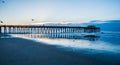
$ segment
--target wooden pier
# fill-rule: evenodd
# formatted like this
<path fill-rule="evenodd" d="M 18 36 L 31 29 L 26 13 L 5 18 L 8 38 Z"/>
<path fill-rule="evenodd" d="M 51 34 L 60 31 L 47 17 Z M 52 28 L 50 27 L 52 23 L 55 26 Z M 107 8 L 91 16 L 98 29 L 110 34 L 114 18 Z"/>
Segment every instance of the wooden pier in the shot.
<path fill-rule="evenodd" d="M 28 34 L 34 34 L 35 33 L 42 34 L 57 33 L 71 33 L 76 32 L 77 33 L 81 33 L 85 32 L 86 33 L 90 33 L 95 32 L 95 33 L 100 31 L 100 28 L 99 27 L 91 26 L 84 27 L 78 26 L 52 26 L 38 25 L 0 25 L 0 33 L 11 34 L 23 34 L 21 33 Z"/>

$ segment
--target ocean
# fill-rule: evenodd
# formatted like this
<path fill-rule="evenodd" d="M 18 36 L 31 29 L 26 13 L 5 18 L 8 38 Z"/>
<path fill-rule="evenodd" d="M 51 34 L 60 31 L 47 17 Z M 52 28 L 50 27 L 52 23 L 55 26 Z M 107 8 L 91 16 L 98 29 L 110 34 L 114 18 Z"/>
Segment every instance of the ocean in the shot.
<path fill-rule="evenodd" d="M 24 63 L 21 64 L 26 65 L 28 63 L 28 64 L 31 65 L 41 65 L 42 62 L 44 64 L 42 65 L 120 65 L 120 33 L 118 30 L 117 32 L 111 31 L 101 31 L 101 33 L 93 33 L 89 35 L 78 33 L 71 33 L 47 34 L 1 34 L 0 41 L 1 45 L 0 48 L 3 49 L 3 45 L 2 43 L 6 44 L 7 39 L 10 39 L 14 42 L 9 42 L 10 44 L 14 43 L 14 47 L 16 45 L 13 38 L 21 38 L 25 40 L 29 40 L 33 42 L 37 42 L 39 44 L 50 46 L 53 46 L 54 48 L 68 53 L 68 55 L 71 54 L 72 53 L 73 55 L 69 57 L 69 61 L 67 58 L 67 55 L 62 54 L 61 55 L 58 51 L 58 55 L 56 52 L 56 57 L 53 57 L 48 55 L 48 58 L 51 57 L 55 59 L 51 59 L 51 62 L 47 61 L 44 61 L 44 62 L 40 61 L 38 62 L 39 59 L 33 58 L 33 60 L 37 60 L 31 64 L 29 64 L 29 62 L 32 62 L 32 60 L 28 60 L 27 63 L 25 61 L 27 61 L 23 59 Z M 20 65 L 16 63 L 19 61 L 13 61 L 10 61 L 9 59 L 8 64 L 11 63 L 12 62 L 12 65 L 14 65 L 14 63 L 13 62 L 15 62 L 16 65 Z M 19 44 L 23 42 L 24 44 L 24 41 L 17 41 L 17 45 L 19 42 Z M 62 57 L 62 60 L 58 57 L 64 55 L 64 57 Z M 2 63 L 1 65 L 8 65 L 3 63 Z M 54 53 L 52 52 L 48 50 L 49 53 Z M 19 54 L 14 55 L 17 56 L 19 56 Z M 6 53 L 1 50 L 4 54 Z M 74 55 L 76 55 L 75 58 L 74 60 Z M 36 44 L 37 43 L 32 43 L 32 44 Z M 39 51 L 39 48 L 36 50 Z M 41 58 L 41 57 L 38 56 L 38 58 Z M 43 60 L 44 60 L 44 57 L 42 57 Z M 33 50 L 29 50 L 29 52 L 31 51 Z M 34 53 L 36 53 L 35 55 L 38 53 L 36 52 Z M 87 56 L 87 60 L 85 60 L 86 58 Z M 0 61 L 2 60 L 4 59 L 0 59 Z M 29 43 L 30 42 L 26 43 L 29 44 Z M 8 47 L 10 48 L 9 45 Z M 29 59 L 29 54 L 28 57 Z M 80 55 L 81 57 L 78 56 Z M 5 63 L 5 58 L 4 61 Z M 43 50 L 42 52 L 44 52 Z M 1 53 L 0 55 L 2 55 Z M 19 59 L 18 57 L 17 59 Z M 65 58 L 66 60 L 64 60 Z M 26 52 L 27 54 L 27 51 Z M 79 57 L 76 57 L 77 56 Z"/>

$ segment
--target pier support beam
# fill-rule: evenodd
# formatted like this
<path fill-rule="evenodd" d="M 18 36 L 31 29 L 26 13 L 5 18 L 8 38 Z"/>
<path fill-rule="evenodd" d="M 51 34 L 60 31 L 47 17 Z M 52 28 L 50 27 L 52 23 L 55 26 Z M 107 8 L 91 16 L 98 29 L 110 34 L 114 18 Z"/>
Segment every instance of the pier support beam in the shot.
<path fill-rule="evenodd" d="M 0 27 L 0 35 L 2 33 L 2 29 L 1 28 L 3 27 Z"/>
<path fill-rule="evenodd" d="M 28 25 L 30 26 L 26 25 L 22 26 L 24 25 L 3 25 L 5 26 L 0 26 L 0 34 L 3 33 L 32 33 L 30 34 L 35 33 L 46 34 L 59 33 L 75 33 L 73 32 L 80 33 L 84 32 L 89 33 L 96 32 L 100 32 L 100 28 L 98 27 L 93 26 L 83 27 L 79 27 L 65 26 L 34 26 L 30 25 L 32 26 Z"/>

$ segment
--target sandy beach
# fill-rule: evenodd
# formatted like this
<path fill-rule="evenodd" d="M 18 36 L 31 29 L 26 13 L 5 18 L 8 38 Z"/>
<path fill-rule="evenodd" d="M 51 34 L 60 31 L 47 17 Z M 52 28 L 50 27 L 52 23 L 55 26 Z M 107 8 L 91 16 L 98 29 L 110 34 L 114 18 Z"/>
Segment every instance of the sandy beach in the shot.
<path fill-rule="evenodd" d="M 120 0 L 0 0 L 0 65 L 120 65 Z"/>
<path fill-rule="evenodd" d="M 56 46 L 49 45 L 43 44 L 41 43 L 43 42 L 36 42 L 34 41 L 21 38 L 16 38 L 12 37 L 14 38 L 0 38 L 0 65 L 116 65 L 114 64 L 119 65 L 118 63 L 114 63 L 109 61 L 107 62 L 102 59 L 96 59 L 94 55 L 80 54 L 75 53 L 68 51 L 61 50 L 57 48 L 56 47 Z M 99 55 L 97 56 L 102 57 L 103 57 L 105 56 Z M 113 57 L 108 58 L 110 59 Z"/>

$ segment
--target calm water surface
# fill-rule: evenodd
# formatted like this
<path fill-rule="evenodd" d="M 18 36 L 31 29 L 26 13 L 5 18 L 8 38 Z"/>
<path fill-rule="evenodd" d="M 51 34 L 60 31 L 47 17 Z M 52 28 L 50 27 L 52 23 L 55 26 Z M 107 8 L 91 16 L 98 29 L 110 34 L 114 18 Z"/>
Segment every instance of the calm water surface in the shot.
<path fill-rule="evenodd" d="M 103 53 L 115 53 L 120 54 L 120 32 L 107 32 L 105 31 L 101 34 L 100 34 L 93 36 L 82 36 L 82 35 L 78 33 L 74 34 L 75 33 L 65 34 L 12 34 L 14 35 L 12 36 L 25 38 L 30 39 L 38 42 L 42 42 L 40 41 L 44 42 L 49 45 L 54 45 L 58 48 L 65 49 L 63 50 L 71 51 L 79 53 L 79 52 L 81 53 L 80 49 L 81 51 L 82 49 L 82 53 L 88 54 Z M 84 51 L 86 52 L 83 52 Z"/>

